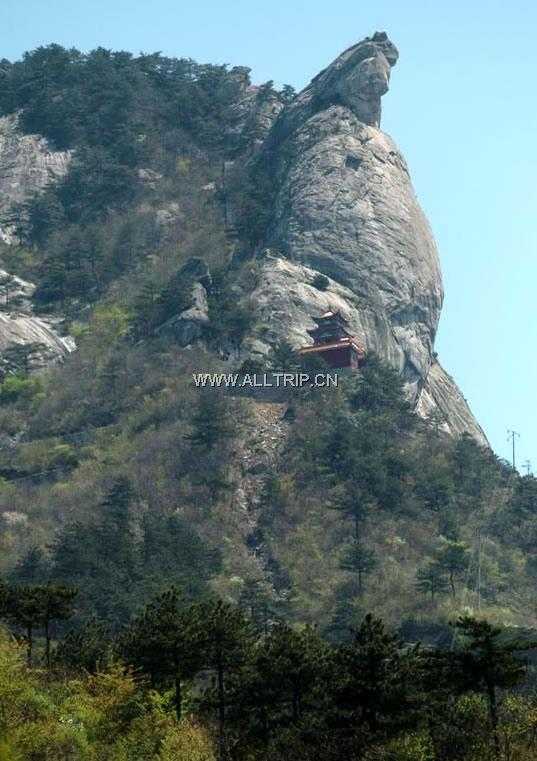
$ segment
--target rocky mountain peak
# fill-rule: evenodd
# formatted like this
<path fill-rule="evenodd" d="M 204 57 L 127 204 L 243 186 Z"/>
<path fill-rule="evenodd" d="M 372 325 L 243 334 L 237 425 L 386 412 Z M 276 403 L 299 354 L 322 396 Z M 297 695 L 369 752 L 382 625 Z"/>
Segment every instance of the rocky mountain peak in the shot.
<path fill-rule="evenodd" d="M 271 221 L 265 243 L 272 253 L 263 263 L 261 279 L 253 298 L 258 310 L 258 324 L 249 344 L 253 351 L 264 351 L 272 341 L 283 338 L 299 346 L 309 343 L 308 329 L 313 327 L 312 318 L 335 305 L 346 317 L 362 344 L 398 369 L 406 382 L 409 397 L 423 416 L 439 415 L 446 429 L 456 434 L 468 431 L 484 444 L 486 439 L 453 381 L 437 363 L 434 342 L 443 300 L 442 276 L 435 240 L 414 192 L 406 162 L 392 139 L 380 129 L 380 100 L 388 88 L 390 73 L 399 53 L 386 34 L 379 32 L 344 51 L 284 108 L 264 143 L 265 163 L 272 165 L 276 190 Z M 320 272 L 330 283 L 323 293 L 311 286 Z"/>
<path fill-rule="evenodd" d="M 265 253 L 253 292 L 243 293 L 254 316 L 252 327 L 239 351 L 245 358 L 268 353 L 275 342 L 285 338 L 298 347 L 308 344 L 315 318 L 329 308 L 341 311 L 361 344 L 400 371 L 415 409 L 426 417 L 439 416 L 445 429 L 455 434 L 467 431 L 484 444 L 486 440 L 458 388 L 437 362 L 434 342 L 444 296 L 437 248 L 430 227 L 416 198 L 406 163 L 393 140 L 380 129 L 382 97 L 388 90 L 391 70 L 398 60 L 398 51 L 385 32 L 378 32 L 345 50 L 290 101 L 270 85 L 252 86 L 247 68 L 238 66 L 229 73 L 229 96 L 224 112 L 226 144 L 234 147 L 235 163 L 264 167 L 261 182 L 262 225 L 253 249 Z M 16 226 L 21 224 L 19 205 L 67 174 L 74 151 L 55 151 L 43 136 L 23 134 L 17 113 L 0 118 L 0 238 L 7 244 L 16 242 Z M 184 343 L 204 331 L 207 320 L 206 292 L 201 281 L 193 284 L 190 305 L 169 328 Z M 164 180 L 160 171 L 139 166 L 138 177 L 146 191 L 154 192 Z M 236 213 L 231 192 L 225 221 L 232 234 Z M 11 341 L 22 342 L 33 323 L 24 326 Z M 226 184 L 230 161 L 223 159 L 222 175 Z M 171 205 L 163 206 L 159 219 L 166 221 Z M 316 287 L 321 274 L 327 284 L 322 290 Z M 32 314 L 23 316 L 25 321 L 37 320 Z"/>
<path fill-rule="evenodd" d="M 391 69 L 398 60 L 399 52 L 385 32 L 377 32 L 372 37 L 368 37 L 344 51 L 326 68 L 316 75 L 310 83 L 281 114 L 271 138 L 271 142 L 281 142 L 307 119 L 331 106 L 341 105 L 348 109 L 363 124 L 379 128 L 381 117 L 381 97 L 388 91 Z"/>
<path fill-rule="evenodd" d="M 372 38 L 367 38 L 346 50 L 332 64 L 313 79 L 311 85 L 313 99 L 316 104 L 322 107 L 338 103 L 346 106 L 365 124 L 378 127 L 380 123 L 381 97 L 388 91 L 391 69 L 398 60 L 398 51 L 385 32 L 377 32 Z"/>

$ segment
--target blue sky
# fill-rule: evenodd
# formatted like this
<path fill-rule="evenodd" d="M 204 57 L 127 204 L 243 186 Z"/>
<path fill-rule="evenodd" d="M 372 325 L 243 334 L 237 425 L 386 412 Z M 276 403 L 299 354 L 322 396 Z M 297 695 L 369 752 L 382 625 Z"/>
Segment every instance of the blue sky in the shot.
<path fill-rule="evenodd" d="M 537 274 L 536 190 L 537 160 L 537 120 L 535 36 L 537 29 L 537 5 L 533 1 L 455 0 L 445 3 L 422 0 L 335 0 L 331 2 L 276 0 L 266 3 L 238 0 L 151 0 L 0 0 L 1 57 L 14 59 L 38 45 L 53 42 L 86 50 L 97 46 L 191 57 L 203 62 L 249 65 L 255 82 L 271 79 L 300 88 L 344 48 L 377 30 L 386 30 L 400 50 L 400 60 L 393 72 L 391 92 L 384 99 L 383 129 L 392 135 L 406 156 L 419 197 L 431 223 L 440 251 L 447 294 L 436 347 L 445 366 L 456 378 L 499 455 L 508 457 L 507 428 L 520 431 L 519 464 L 530 458 L 537 473 L 537 416 L 534 399 L 537 386 L 537 324 L 535 313 Z"/>

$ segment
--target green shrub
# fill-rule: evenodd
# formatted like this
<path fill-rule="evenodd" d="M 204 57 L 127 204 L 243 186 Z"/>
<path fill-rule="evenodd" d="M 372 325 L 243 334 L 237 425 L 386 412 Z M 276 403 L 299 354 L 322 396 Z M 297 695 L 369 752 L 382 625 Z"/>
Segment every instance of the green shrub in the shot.
<path fill-rule="evenodd" d="M 43 388 L 41 380 L 36 377 L 26 377 L 18 375 L 8 375 L 0 385 L 0 404 L 10 404 L 22 400 L 28 401 L 32 399 L 42 392 Z"/>

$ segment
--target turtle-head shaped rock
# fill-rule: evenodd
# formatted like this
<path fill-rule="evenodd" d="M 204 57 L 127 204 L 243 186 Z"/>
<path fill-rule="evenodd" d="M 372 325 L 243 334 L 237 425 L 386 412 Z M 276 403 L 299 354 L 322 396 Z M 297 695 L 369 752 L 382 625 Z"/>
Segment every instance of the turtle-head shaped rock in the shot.
<path fill-rule="evenodd" d="M 271 150 L 299 128 L 312 116 L 333 106 L 343 106 L 351 110 L 360 121 L 369 126 L 379 127 L 381 114 L 381 98 L 388 90 L 391 69 L 398 60 L 398 51 L 385 32 L 376 32 L 372 37 L 368 37 L 345 51 L 311 81 L 297 96 L 294 100 L 283 109 L 267 142 L 267 146 Z"/>
<path fill-rule="evenodd" d="M 398 60 L 398 51 L 385 32 L 377 32 L 371 38 L 367 38 L 345 51 L 326 69 L 313 80 L 316 101 L 323 106 L 338 102 L 350 108 L 360 120 L 368 125 L 378 127 L 380 123 L 381 105 L 381 97 L 388 91 L 391 68 Z"/>
<path fill-rule="evenodd" d="M 369 41 L 376 45 L 382 52 L 392 67 L 396 64 L 399 56 L 398 50 L 388 37 L 387 32 L 376 32 L 370 40 L 364 40 L 363 44 Z"/>

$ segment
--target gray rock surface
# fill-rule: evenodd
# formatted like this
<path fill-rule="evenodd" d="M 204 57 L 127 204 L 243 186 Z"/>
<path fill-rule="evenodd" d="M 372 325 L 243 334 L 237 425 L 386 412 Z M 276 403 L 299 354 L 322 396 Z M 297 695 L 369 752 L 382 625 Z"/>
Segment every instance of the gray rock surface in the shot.
<path fill-rule="evenodd" d="M 185 347 L 201 339 L 210 322 L 207 290 L 212 284 L 211 274 L 206 263 L 201 258 L 193 257 L 187 261 L 178 274 L 177 283 L 179 288 L 187 286 L 190 291 L 190 303 L 188 307 L 168 320 L 159 327 L 157 332 L 170 336 L 181 346 Z"/>
<path fill-rule="evenodd" d="M 51 150 L 46 139 L 38 135 L 25 135 L 18 129 L 18 119 L 16 114 L 0 118 L 0 240 L 9 245 L 16 242 L 16 229 L 25 221 L 16 216 L 17 206 L 51 182 L 56 181 L 67 173 L 71 153 Z M 31 297 L 36 286 L 0 269 L 0 356 L 5 349 L 14 344 L 41 344 L 44 350 L 34 358 L 36 367 L 58 361 L 75 348 L 73 338 L 61 336 L 52 321 L 35 316 L 32 310 Z"/>
<path fill-rule="evenodd" d="M 225 115 L 226 131 L 229 137 L 235 138 L 238 149 L 251 149 L 262 144 L 283 108 L 284 104 L 280 96 L 276 93 L 262 86 L 252 85 L 250 79 L 250 70 L 246 67 L 236 67 L 230 72 L 237 84 L 238 94 L 236 100 Z"/>
<path fill-rule="evenodd" d="M 347 108 L 364 124 L 379 128 L 381 115 L 381 97 L 388 91 L 391 69 L 398 61 L 398 51 L 386 34 L 377 32 L 372 38 L 367 38 L 346 50 L 329 66 L 318 74 L 306 88 L 286 107 L 276 125 L 271 139 L 280 142 L 299 128 L 311 116 L 324 110 L 330 105 L 339 104 Z"/>
<path fill-rule="evenodd" d="M 14 115 L 0 117 L 0 240 L 8 244 L 14 243 L 16 238 L 15 231 L 22 221 L 14 216 L 16 206 L 50 183 L 64 176 L 67 171 L 71 156 L 70 152 L 53 151 L 45 138 L 38 135 L 25 135 L 18 129 L 18 117 Z"/>
<path fill-rule="evenodd" d="M 0 356 L 7 347 L 13 344 L 42 344 L 44 348 L 43 354 L 37 364 L 44 365 L 60 359 L 70 352 L 74 350 L 75 346 L 73 339 L 69 337 L 62 337 L 55 329 L 52 323 L 35 316 L 20 314 L 12 314 L 0 312 Z"/>
<path fill-rule="evenodd" d="M 43 348 L 42 352 L 35 354 L 35 369 L 59 360 L 75 349 L 74 340 L 68 336 L 61 336 L 56 329 L 54 322 L 34 315 L 32 311 L 31 297 L 35 288 L 33 284 L 11 275 L 4 270 L 0 270 L 0 360 L 4 351 L 14 344 L 24 345 L 33 344 L 40 344 Z"/>
<path fill-rule="evenodd" d="M 304 265 L 292 262 L 267 250 L 262 260 L 257 285 L 250 297 L 253 310 L 256 316 L 255 327 L 245 342 L 249 354 L 267 355 L 272 345 L 282 340 L 286 340 L 297 349 L 312 341 L 307 331 L 315 326 L 314 318 L 327 311 L 340 311 L 347 320 L 352 331 L 363 341 L 372 327 L 365 310 L 361 314 L 358 307 L 359 300 L 352 290 L 329 278 L 329 287 L 321 291 L 314 287 L 313 281 L 318 272 Z M 384 348 L 384 341 L 377 347 Z"/>
<path fill-rule="evenodd" d="M 276 197 L 273 217 L 266 243 L 274 254 L 263 263 L 260 282 L 252 297 L 257 316 L 256 325 L 247 345 L 252 353 L 265 351 L 277 332 L 299 346 L 310 342 L 306 329 L 312 326 L 311 318 L 328 308 L 340 308 L 368 351 L 374 351 L 401 371 L 411 399 L 421 414 L 430 415 L 435 409 L 448 420 L 451 433 L 471 432 L 482 444 L 487 440 L 453 381 L 433 360 L 434 341 L 443 300 L 442 278 L 436 247 L 430 228 L 415 196 L 406 163 L 391 138 L 380 130 L 380 97 L 387 91 L 391 67 L 397 62 L 398 52 L 384 33 L 379 33 L 346 50 L 282 111 L 262 148 L 275 170 Z M 319 271 L 331 279 L 327 292 L 315 291 L 310 282 Z"/>
<path fill-rule="evenodd" d="M 0 268 L 0 310 L 3 312 L 16 312 L 30 314 L 32 313 L 32 307 L 31 298 L 35 289 L 34 285 Z"/>
<path fill-rule="evenodd" d="M 178 315 L 170 319 L 159 328 L 158 332 L 163 333 L 174 338 L 179 345 L 184 347 L 193 343 L 202 338 L 204 330 L 209 324 L 207 293 L 205 288 L 201 283 L 197 282 L 192 285 L 192 306 Z"/>
<path fill-rule="evenodd" d="M 484 432 L 475 419 L 465 399 L 454 380 L 435 359 L 432 364 L 424 385 L 420 392 L 415 410 L 424 418 L 436 418 L 444 430 L 454 436 L 466 431 L 482 444 L 486 445 L 487 441 Z"/>

